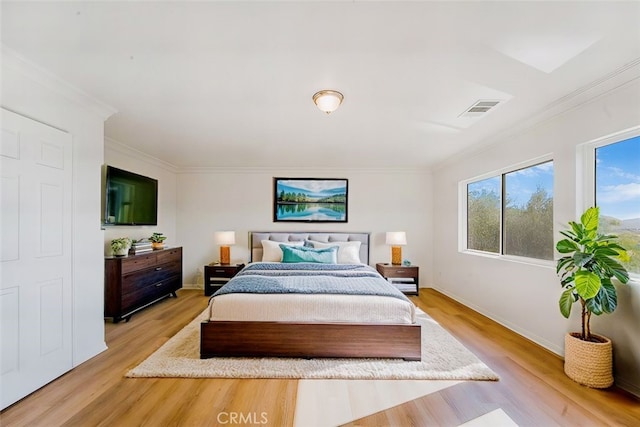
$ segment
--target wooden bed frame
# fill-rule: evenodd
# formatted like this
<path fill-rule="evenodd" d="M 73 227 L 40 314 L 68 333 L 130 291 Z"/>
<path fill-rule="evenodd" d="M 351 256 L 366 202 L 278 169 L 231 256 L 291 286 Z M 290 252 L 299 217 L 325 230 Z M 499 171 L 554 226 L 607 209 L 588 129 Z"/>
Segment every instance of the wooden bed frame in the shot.
<path fill-rule="evenodd" d="M 401 358 L 407 360 L 421 360 L 421 328 L 419 324 L 339 323 L 240 321 L 203 321 L 201 325 L 200 344 L 200 358 L 221 357 L 242 357 L 357 358 Z M 345 233 L 323 232 L 304 233 L 270 232 L 251 232 L 249 237 L 251 253 L 251 260 L 262 260 L 261 240 L 287 241 L 312 240 L 329 242 L 361 240 L 360 259 L 368 265 L 369 253 L 369 233 Z"/>

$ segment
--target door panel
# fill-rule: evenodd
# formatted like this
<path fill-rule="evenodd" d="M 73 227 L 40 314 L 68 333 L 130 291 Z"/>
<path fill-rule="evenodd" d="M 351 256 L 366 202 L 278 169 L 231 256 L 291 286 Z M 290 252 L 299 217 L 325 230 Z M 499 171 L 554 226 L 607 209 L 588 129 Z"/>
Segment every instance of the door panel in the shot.
<path fill-rule="evenodd" d="M 20 214 L 19 196 L 20 190 L 20 180 L 18 176 L 4 176 L 0 177 L 0 202 L 2 206 L 1 235 L 1 247 L 0 262 L 5 261 L 15 261 L 19 259 L 20 241 L 19 236 Z"/>
<path fill-rule="evenodd" d="M 0 219 L 2 236 L 0 260 L 1 277 L 0 290 L 0 319 L 2 356 L 0 408 L 4 408 L 72 368 L 72 261 L 71 254 L 72 220 L 72 138 L 69 134 L 3 109 L 2 114 L 2 141 L 0 151 L 0 198 L 2 202 Z"/>

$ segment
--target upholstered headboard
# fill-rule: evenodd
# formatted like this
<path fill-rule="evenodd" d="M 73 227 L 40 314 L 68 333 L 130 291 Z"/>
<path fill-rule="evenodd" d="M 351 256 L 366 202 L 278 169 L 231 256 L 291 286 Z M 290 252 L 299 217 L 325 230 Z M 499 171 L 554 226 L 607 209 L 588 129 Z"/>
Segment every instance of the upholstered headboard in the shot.
<path fill-rule="evenodd" d="M 370 233 L 327 232 L 250 232 L 249 240 L 250 246 L 250 261 L 258 261 L 262 260 L 263 250 L 261 240 L 268 240 L 283 242 L 310 240 L 329 243 L 334 242 L 360 241 L 361 243 L 359 256 L 362 263 L 369 265 L 369 247 Z"/>

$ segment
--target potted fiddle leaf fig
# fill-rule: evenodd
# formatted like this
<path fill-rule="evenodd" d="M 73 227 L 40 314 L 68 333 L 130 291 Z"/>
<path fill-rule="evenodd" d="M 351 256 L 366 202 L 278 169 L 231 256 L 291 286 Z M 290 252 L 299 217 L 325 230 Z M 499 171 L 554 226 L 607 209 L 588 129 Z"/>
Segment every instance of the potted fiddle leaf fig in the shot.
<path fill-rule="evenodd" d="M 131 239 L 127 237 L 123 237 L 121 238 L 117 238 L 112 240 L 110 244 L 112 251 L 115 256 L 127 256 L 132 243 Z"/>
<path fill-rule="evenodd" d="M 617 294 L 612 279 L 616 279 L 624 285 L 629 281 L 629 274 L 619 261 L 627 261 L 629 257 L 625 249 L 617 243 L 618 236 L 612 235 L 605 235 L 598 232 L 599 220 L 599 207 L 591 207 L 584 212 L 579 222 L 569 221 L 570 230 L 560 232 L 565 238 L 557 242 L 555 249 L 564 256 L 557 260 L 556 270 L 561 279 L 562 292 L 559 302 L 560 312 L 565 318 L 569 317 L 574 303 L 579 302 L 581 310 L 581 332 L 566 333 L 565 338 L 565 373 L 576 382 L 594 388 L 607 388 L 613 384 L 612 365 L 612 344 L 609 338 L 591 333 L 590 322 L 592 315 L 600 315 L 604 313 L 611 313 L 617 308 Z"/>

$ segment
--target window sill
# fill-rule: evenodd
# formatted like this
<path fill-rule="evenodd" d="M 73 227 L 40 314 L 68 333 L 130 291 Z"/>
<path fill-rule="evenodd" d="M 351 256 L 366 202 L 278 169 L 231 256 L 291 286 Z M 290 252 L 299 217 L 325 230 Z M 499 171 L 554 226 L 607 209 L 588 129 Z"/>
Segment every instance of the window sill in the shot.
<path fill-rule="evenodd" d="M 486 252 L 465 249 L 460 251 L 463 254 L 482 257 L 503 261 L 512 262 L 521 264 L 539 266 L 541 267 L 555 269 L 556 261 L 554 260 L 544 260 L 532 258 L 514 256 L 510 255 L 504 255 Z"/>

